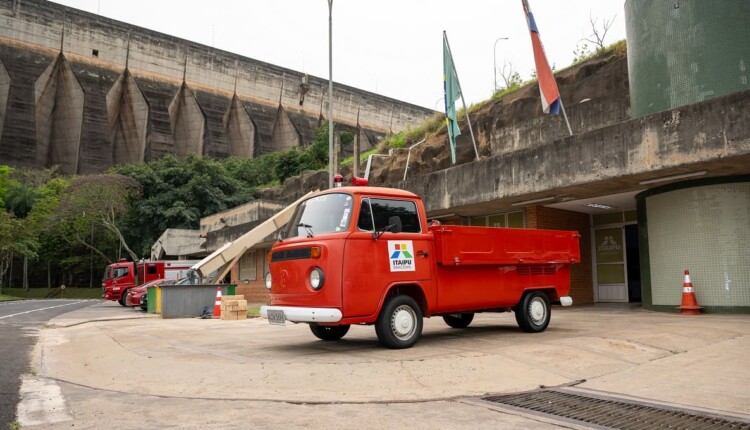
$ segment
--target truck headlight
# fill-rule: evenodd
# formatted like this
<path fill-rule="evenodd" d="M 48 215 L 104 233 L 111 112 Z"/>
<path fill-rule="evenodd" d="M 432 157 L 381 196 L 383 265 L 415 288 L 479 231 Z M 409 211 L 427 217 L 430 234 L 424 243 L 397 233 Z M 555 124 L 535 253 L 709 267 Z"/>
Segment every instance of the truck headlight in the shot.
<path fill-rule="evenodd" d="M 310 284 L 314 290 L 320 289 L 323 285 L 325 280 L 323 270 L 317 267 L 310 272 L 309 278 Z"/>
<path fill-rule="evenodd" d="M 272 277 L 270 272 L 268 272 L 265 276 L 265 284 L 266 288 L 270 290 L 272 286 Z"/>

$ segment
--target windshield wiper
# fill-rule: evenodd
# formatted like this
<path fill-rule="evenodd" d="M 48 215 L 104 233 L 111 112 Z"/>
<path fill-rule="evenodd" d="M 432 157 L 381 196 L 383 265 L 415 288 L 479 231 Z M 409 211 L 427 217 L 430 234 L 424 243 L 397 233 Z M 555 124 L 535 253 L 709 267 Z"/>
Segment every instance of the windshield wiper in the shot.
<path fill-rule="evenodd" d="M 297 227 L 302 227 L 306 229 L 308 239 L 313 237 L 313 234 L 312 225 L 307 224 L 303 223 L 299 223 L 298 225 L 297 223 Z"/>

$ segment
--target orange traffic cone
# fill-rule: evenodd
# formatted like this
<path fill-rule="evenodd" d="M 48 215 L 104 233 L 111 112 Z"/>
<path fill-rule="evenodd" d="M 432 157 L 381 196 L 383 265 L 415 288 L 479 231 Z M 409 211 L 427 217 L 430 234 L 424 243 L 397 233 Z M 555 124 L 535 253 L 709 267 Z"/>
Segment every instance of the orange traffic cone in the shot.
<path fill-rule="evenodd" d="M 221 298 L 222 296 L 221 287 L 218 287 L 217 290 L 215 303 L 214 307 L 213 316 L 215 318 L 220 318 L 221 314 Z"/>
<path fill-rule="evenodd" d="M 682 298 L 682 302 L 678 309 L 680 309 L 681 314 L 688 315 L 700 315 L 702 307 L 698 306 L 690 277 L 689 271 L 686 269 L 684 272 L 684 277 Z"/>

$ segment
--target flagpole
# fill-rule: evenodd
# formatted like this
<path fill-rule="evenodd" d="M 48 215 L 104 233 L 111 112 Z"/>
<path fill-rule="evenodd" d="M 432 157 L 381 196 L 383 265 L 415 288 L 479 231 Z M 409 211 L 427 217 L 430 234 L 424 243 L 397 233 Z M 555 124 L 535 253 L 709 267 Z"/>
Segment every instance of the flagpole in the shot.
<path fill-rule="evenodd" d="M 573 134 L 567 115 L 565 110 L 564 107 L 563 101 L 561 95 L 560 98 L 560 104 L 563 115 L 568 129 L 570 134 L 571 137 Z"/>
<path fill-rule="evenodd" d="M 455 62 L 453 59 L 452 52 L 448 41 L 446 31 L 443 32 L 445 42 L 450 56 L 453 64 L 453 69 L 454 73 L 461 97 L 462 103 L 464 107 L 466 118 L 470 131 L 473 146 L 477 160 L 479 160 L 479 156 L 473 131 L 472 127 L 468 113 L 468 108 L 465 102 L 463 94 L 457 72 Z"/>

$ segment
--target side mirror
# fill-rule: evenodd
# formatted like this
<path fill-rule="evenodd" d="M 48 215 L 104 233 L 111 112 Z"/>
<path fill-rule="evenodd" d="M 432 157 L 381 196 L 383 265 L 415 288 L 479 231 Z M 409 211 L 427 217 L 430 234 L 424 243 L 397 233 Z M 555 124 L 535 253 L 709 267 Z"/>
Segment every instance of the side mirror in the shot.
<path fill-rule="evenodd" d="M 388 231 L 395 233 L 399 233 L 402 232 L 402 224 L 399 216 L 391 216 L 389 219 L 389 226 L 387 227 Z"/>

